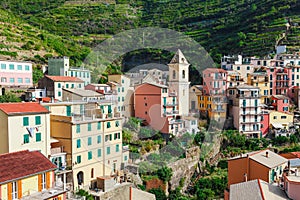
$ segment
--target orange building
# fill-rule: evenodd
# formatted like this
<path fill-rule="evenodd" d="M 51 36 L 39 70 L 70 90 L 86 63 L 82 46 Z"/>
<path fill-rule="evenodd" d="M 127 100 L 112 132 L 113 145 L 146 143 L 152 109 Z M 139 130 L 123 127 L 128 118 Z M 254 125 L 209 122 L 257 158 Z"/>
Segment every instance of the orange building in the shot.
<path fill-rule="evenodd" d="M 48 159 L 42 154 L 38 151 L 20 151 L 12 153 L 2 154 L 0 156 L 0 199 L 7 200 L 13 200 L 18 199 L 27 200 L 37 199 L 58 200 L 62 200 L 66 198 L 66 191 L 63 189 L 64 185 L 63 183 L 59 181 L 55 182 L 55 171 L 57 167 Z"/>
<path fill-rule="evenodd" d="M 228 188 L 233 184 L 244 182 L 250 180 L 260 179 L 265 181 L 269 183 L 273 183 L 283 176 L 283 170 L 287 165 L 288 160 L 277 154 L 269 150 L 261 150 L 263 151 L 253 152 L 233 158 L 228 161 Z"/>
<path fill-rule="evenodd" d="M 150 83 L 146 83 L 139 85 L 135 88 L 134 103 L 135 113 L 135 117 L 141 118 L 145 120 L 152 128 L 166 134 L 175 134 L 179 132 L 183 127 L 183 121 L 180 116 L 178 110 L 178 105 L 177 96 L 176 92 L 170 92 L 167 86 L 163 85 L 156 84 Z"/>

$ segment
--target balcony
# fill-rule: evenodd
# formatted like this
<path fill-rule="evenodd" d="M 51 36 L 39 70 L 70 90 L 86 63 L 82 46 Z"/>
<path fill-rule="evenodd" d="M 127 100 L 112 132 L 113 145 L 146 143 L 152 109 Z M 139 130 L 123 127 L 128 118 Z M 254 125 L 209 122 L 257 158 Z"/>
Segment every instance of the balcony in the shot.
<path fill-rule="evenodd" d="M 167 107 L 173 107 L 179 105 L 176 103 L 166 103 L 162 106 Z"/>
<path fill-rule="evenodd" d="M 163 115 L 166 116 L 172 116 L 176 114 L 179 114 L 179 111 L 178 110 L 174 110 L 169 112 L 164 112 Z"/>
<path fill-rule="evenodd" d="M 261 97 L 261 95 L 260 94 L 250 95 L 246 95 L 236 94 L 236 98 L 252 99 L 257 99 Z"/>
<path fill-rule="evenodd" d="M 169 92 L 169 96 L 172 97 L 176 97 L 177 95 L 177 93 L 175 92 Z"/>
<path fill-rule="evenodd" d="M 63 146 L 59 147 L 51 148 L 50 151 L 51 155 L 60 154 L 60 153 L 64 153 L 63 150 Z"/>
<path fill-rule="evenodd" d="M 225 109 L 213 109 L 212 112 L 225 112 Z"/>
<path fill-rule="evenodd" d="M 172 121 L 171 119 L 169 123 L 172 124 L 178 124 L 183 123 L 183 120 L 179 119 L 174 120 L 173 118 Z"/>

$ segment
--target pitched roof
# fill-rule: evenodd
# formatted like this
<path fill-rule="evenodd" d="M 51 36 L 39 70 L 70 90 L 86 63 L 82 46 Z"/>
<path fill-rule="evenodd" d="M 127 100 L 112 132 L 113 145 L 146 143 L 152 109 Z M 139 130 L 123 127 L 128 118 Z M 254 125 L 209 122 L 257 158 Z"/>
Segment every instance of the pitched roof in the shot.
<path fill-rule="evenodd" d="M 44 156 L 44 155 L 37 151 L 30 151 L 26 150 L 24 151 L 20 151 L 11 153 L 3 154 L 0 155 L 0 163 L 2 163 L 0 166 L 0 184 L 3 183 L 8 182 L 19 179 L 29 176 L 41 173 L 48 171 L 55 170 L 57 167 L 48 159 Z"/>
<path fill-rule="evenodd" d="M 64 76 L 52 76 L 46 75 L 44 76 L 54 81 L 55 82 L 84 82 L 84 81 L 76 77 Z"/>
<path fill-rule="evenodd" d="M 202 72 L 207 71 L 215 72 L 222 73 L 227 73 L 227 71 L 223 69 L 219 68 L 207 68 Z"/>
<path fill-rule="evenodd" d="M 250 158 L 251 159 L 269 168 L 273 168 L 286 162 L 288 162 L 289 161 L 285 158 L 269 150 L 262 150 L 249 156 Z M 266 152 L 268 152 L 268 157 L 266 156 Z"/>
<path fill-rule="evenodd" d="M 258 180 L 253 180 L 236 184 L 231 185 L 230 188 L 230 200 L 260 200 L 277 199 L 279 200 L 288 199 L 288 198 L 285 194 L 279 187 L 269 184 L 263 180 L 257 179 Z"/>
<path fill-rule="evenodd" d="M 63 90 L 74 94 L 82 97 L 100 97 L 104 95 L 97 92 L 91 90 L 77 89 L 68 89 L 64 88 Z"/>
<path fill-rule="evenodd" d="M 45 113 L 49 113 L 49 111 L 44 107 L 38 103 L 34 102 L 22 102 L 20 103 L 0 103 L 0 110 L 1 110 L 8 115 L 17 115 L 32 114 Z"/>
<path fill-rule="evenodd" d="M 175 63 L 184 64 L 189 64 L 187 60 L 179 48 L 172 59 L 171 58 L 170 64 L 177 64 Z"/>

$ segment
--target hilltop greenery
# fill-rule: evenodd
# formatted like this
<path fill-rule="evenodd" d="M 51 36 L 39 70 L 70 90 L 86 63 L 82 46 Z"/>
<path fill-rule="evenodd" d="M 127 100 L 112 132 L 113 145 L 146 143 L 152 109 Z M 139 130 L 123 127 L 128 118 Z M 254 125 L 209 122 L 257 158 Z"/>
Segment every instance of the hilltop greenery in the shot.
<path fill-rule="evenodd" d="M 96 0 L 92 1 L 84 0 L 71 1 L 63 0 L 2 0 L 0 6 L 0 37 L 3 41 L 0 46 L 0 56 L 32 61 L 36 64 L 42 65 L 46 63 L 49 56 L 58 55 L 71 56 L 72 65 L 79 66 L 93 48 L 105 39 L 123 31 L 140 27 L 158 27 L 167 28 L 184 33 L 197 41 L 208 51 L 215 61 L 219 63 L 221 54 L 231 54 L 240 53 L 244 55 L 254 55 L 263 56 L 274 53 L 274 45 L 279 44 L 284 44 L 292 51 L 299 50 L 300 46 L 299 38 L 300 34 L 300 2 L 296 0 L 269 0 L 265 1 L 255 0 L 187 0 L 183 1 L 161 0 Z M 123 56 L 111 66 L 110 70 L 114 72 L 116 66 L 122 66 L 123 71 L 147 62 L 158 62 L 164 64 L 170 61 L 171 55 L 164 51 L 155 51 L 151 49 L 129 53 Z M 91 68 L 93 81 L 98 81 L 99 70 Z M 197 79 L 191 81 L 197 84 Z M 120 73 L 119 68 L 115 73 Z M 105 72 L 105 76 L 110 72 Z"/>

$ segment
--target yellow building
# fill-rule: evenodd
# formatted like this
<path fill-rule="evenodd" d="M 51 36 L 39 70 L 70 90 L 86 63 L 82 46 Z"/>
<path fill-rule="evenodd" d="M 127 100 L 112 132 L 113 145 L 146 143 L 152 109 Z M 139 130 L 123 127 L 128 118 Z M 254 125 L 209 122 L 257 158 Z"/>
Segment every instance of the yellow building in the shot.
<path fill-rule="evenodd" d="M 221 95 L 207 96 L 209 95 L 205 95 L 201 96 L 198 96 L 199 107 L 200 113 L 205 115 L 211 119 L 219 122 L 226 119 L 226 114 L 227 104 L 226 97 Z"/>
<path fill-rule="evenodd" d="M 73 187 L 74 189 L 83 188 L 94 188 L 97 177 L 117 174 L 121 167 L 121 163 L 128 161 L 122 159 L 122 130 L 120 113 L 116 112 L 116 110 L 109 101 L 104 100 L 96 103 L 78 102 L 44 103 L 43 105 L 51 111 L 51 136 L 59 141 L 58 146 L 63 146 L 64 150 L 67 154 L 66 163 L 68 167 L 72 169 Z M 129 157 L 123 156 L 124 159 Z"/>
<path fill-rule="evenodd" d="M 293 124 L 294 117 L 292 113 L 287 112 L 271 111 L 270 110 L 269 117 L 269 122 L 272 127 L 276 129 L 277 128 L 284 129 L 288 129 L 289 125 Z"/>
<path fill-rule="evenodd" d="M 260 91 L 261 98 L 261 102 L 265 104 L 269 104 L 270 102 L 270 96 L 271 98 L 270 91 L 270 85 L 269 78 L 266 72 L 252 72 L 254 73 L 249 73 L 247 79 L 247 84 L 250 85 L 254 86 L 259 87 Z"/>
<path fill-rule="evenodd" d="M 66 192 L 63 188 L 64 184 L 61 182 L 55 180 L 54 171 L 56 170 L 56 166 L 50 162 L 47 158 L 37 151 L 20 151 L 12 153 L 4 154 L 0 154 L 0 163 L 2 163 L 0 166 L 0 200 L 13 200 L 17 199 L 28 200 L 40 199 L 55 200 L 61 200 L 65 199 L 65 194 Z"/>
<path fill-rule="evenodd" d="M 26 102 L 28 103 L 0 103 L 0 125 L 1 129 L 0 134 L 1 141 L 0 148 L 0 153 L 8 153 L 16 151 L 25 150 L 29 149 L 32 150 L 38 150 L 43 154 L 48 157 L 51 153 L 50 152 L 50 116 L 49 111 L 42 106 L 38 103 Z"/>

